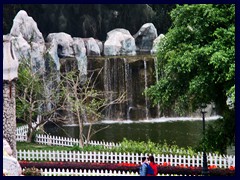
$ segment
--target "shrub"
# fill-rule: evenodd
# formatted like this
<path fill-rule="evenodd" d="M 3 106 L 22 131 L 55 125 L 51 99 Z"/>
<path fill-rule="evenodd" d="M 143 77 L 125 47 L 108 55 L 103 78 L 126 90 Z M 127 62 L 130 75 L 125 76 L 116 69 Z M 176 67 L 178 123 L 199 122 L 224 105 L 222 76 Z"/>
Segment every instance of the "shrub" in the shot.
<path fill-rule="evenodd" d="M 140 164 L 124 163 L 100 163 L 78 162 L 37 162 L 19 161 L 20 165 L 23 167 L 31 168 L 30 167 L 58 169 L 58 168 L 63 169 L 80 169 L 85 170 L 83 169 L 98 170 L 114 170 L 124 172 L 130 171 L 131 172 L 138 173 L 139 171 Z M 165 165 L 165 163 L 162 165 L 158 165 L 158 173 L 161 174 L 172 174 L 188 176 L 201 176 L 202 172 L 202 168 L 200 167 L 195 167 L 189 166 L 191 167 L 183 166 L 184 165 L 175 166 Z M 235 174 L 235 169 L 231 168 L 212 168 L 214 169 L 209 168 L 209 176 L 234 176 Z"/>
<path fill-rule="evenodd" d="M 41 176 L 41 172 L 38 168 L 32 167 L 27 168 L 23 169 L 23 173 L 21 173 L 25 176 Z"/>

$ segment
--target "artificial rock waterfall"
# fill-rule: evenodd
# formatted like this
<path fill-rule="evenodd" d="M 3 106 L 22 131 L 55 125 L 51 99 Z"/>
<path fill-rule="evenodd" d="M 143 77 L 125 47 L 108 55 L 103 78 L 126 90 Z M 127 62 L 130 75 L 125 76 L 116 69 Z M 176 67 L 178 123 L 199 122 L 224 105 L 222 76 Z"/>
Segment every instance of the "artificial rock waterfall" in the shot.
<path fill-rule="evenodd" d="M 106 98 L 110 101 L 121 92 L 126 92 L 126 99 L 123 103 L 109 106 L 105 112 L 105 119 L 132 119 L 136 120 L 156 117 L 158 115 L 156 108 L 152 108 L 147 97 L 143 94 L 144 90 L 156 81 L 155 71 L 154 58 L 150 53 L 155 47 L 153 42 L 157 37 L 156 29 L 152 23 L 145 23 L 133 37 L 128 30 L 121 28 L 114 29 L 107 33 L 105 43 L 91 37 L 87 38 L 73 37 L 65 32 L 51 33 L 44 39 L 35 22 L 25 11 L 20 10 L 13 20 L 13 25 L 9 35 L 12 40 L 12 49 L 20 63 L 25 59 L 29 59 L 32 65 L 32 71 L 43 75 L 45 82 L 45 94 L 50 100 L 51 92 L 55 90 L 55 83 L 59 83 L 61 71 L 69 71 L 73 67 L 79 71 L 81 75 L 82 83 L 85 82 L 90 72 L 96 69 L 103 68 L 95 87 L 99 90 L 104 91 Z M 55 102 L 49 102 L 46 108 L 50 109 Z M 140 52 L 148 51 L 148 55 L 136 55 Z M 54 72 L 54 77 L 49 78 L 49 71 Z"/>

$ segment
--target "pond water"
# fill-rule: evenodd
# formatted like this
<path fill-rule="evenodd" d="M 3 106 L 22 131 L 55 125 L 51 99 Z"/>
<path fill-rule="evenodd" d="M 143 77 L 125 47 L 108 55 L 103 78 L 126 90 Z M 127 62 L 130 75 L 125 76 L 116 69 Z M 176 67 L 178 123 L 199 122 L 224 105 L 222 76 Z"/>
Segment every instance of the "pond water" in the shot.
<path fill-rule="evenodd" d="M 95 130 L 109 126 L 105 129 L 92 136 L 91 140 L 103 141 L 108 142 L 121 142 L 125 138 L 130 140 L 141 141 L 148 141 L 148 139 L 154 142 L 158 143 L 166 141 L 169 144 L 175 144 L 180 147 L 195 146 L 202 137 L 202 122 L 201 118 L 174 118 L 170 119 L 162 118 L 157 119 L 133 121 L 115 121 L 106 120 L 92 126 Z M 45 131 L 52 135 L 78 138 L 78 126 L 75 125 L 59 127 L 49 125 L 45 127 Z M 216 118 L 210 118 L 206 120 L 206 126 L 216 121 Z M 86 123 L 84 130 L 85 133 L 87 133 L 88 126 Z"/>

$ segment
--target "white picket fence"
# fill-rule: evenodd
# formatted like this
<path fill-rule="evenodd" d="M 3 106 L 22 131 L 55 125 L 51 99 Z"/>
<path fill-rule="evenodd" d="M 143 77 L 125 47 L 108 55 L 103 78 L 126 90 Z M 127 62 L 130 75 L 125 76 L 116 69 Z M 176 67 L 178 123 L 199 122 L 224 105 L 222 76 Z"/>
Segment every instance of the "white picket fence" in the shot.
<path fill-rule="evenodd" d="M 75 145 L 79 145 L 79 140 L 75 138 L 64 137 L 48 135 L 41 134 L 37 134 L 36 137 L 35 142 L 41 144 L 48 145 L 63 146 L 67 146 L 71 147 Z M 97 141 L 89 141 L 88 143 L 89 145 L 100 146 L 100 145 L 106 148 L 110 148 L 118 146 L 120 146 L 120 144 L 118 143 L 109 142 Z M 84 144 L 87 144 L 87 141 L 85 141 Z"/>
<path fill-rule="evenodd" d="M 18 150 L 17 153 L 17 160 L 40 161 L 38 160 L 45 161 L 57 161 L 76 162 L 105 163 L 128 163 L 141 164 L 141 157 L 145 156 L 145 157 L 149 154 L 128 153 L 106 152 L 94 152 L 72 151 L 49 151 L 35 150 L 37 151 L 31 150 Z M 198 167 L 202 166 L 202 155 L 200 154 L 192 157 L 183 155 L 161 154 L 153 154 L 155 158 L 155 162 L 158 164 L 162 164 L 165 162 L 170 163 L 171 166 L 176 166 L 180 165 Z M 235 156 L 224 156 L 212 154 L 208 153 L 207 156 L 208 161 L 208 165 L 214 165 L 221 168 L 228 168 L 231 166 L 235 166 Z"/>
<path fill-rule="evenodd" d="M 138 173 L 130 172 L 124 172 L 113 170 L 115 171 L 109 170 L 88 170 L 84 169 L 84 170 L 81 169 L 77 170 L 79 169 L 72 170 L 74 169 L 68 170 L 70 169 L 59 169 L 61 168 L 55 169 L 48 169 L 44 168 L 46 169 L 40 169 L 41 171 L 42 176 L 139 176 L 139 174 Z"/>
<path fill-rule="evenodd" d="M 27 141 L 27 137 L 28 125 L 22 125 L 24 126 L 17 127 L 16 132 L 16 141 L 25 142 Z"/>
<path fill-rule="evenodd" d="M 42 176 L 139 176 L 139 173 L 130 172 L 128 171 L 126 172 L 122 171 L 124 172 L 113 170 L 115 171 L 109 170 L 89 170 L 83 169 L 85 170 L 79 169 L 80 170 L 76 169 L 75 170 L 71 169 L 59 169 L 61 168 L 55 169 L 46 169 L 48 168 L 42 169 L 42 168 L 40 169 Z M 159 174 L 156 176 L 180 176 L 182 175 L 166 174 Z"/>
<path fill-rule="evenodd" d="M 98 152 L 62 151 L 30 151 L 20 150 L 16 153 L 19 160 L 38 160 L 59 161 L 82 162 L 90 162 L 121 163 L 126 162 L 139 164 L 142 156 L 147 156 L 147 154 L 125 153 L 102 152 Z M 202 153 L 198 153 L 198 155 L 192 156 L 166 154 L 162 154 L 154 155 L 156 159 L 156 163 L 161 164 L 165 162 L 169 162 L 173 166 L 182 165 L 193 166 L 197 167 L 202 166 Z M 72 146 L 80 144 L 77 138 L 73 138 L 62 137 L 49 135 L 37 134 L 35 141 L 40 144 L 48 145 L 65 146 Z M 221 168 L 227 168 L 231 166 L 235 166 L 235 155 L 219 155 L 208 153 L 207 155 L 208 161 L 208 165 L 215 165 Z M 17 141 L 27 141 L 27 133 L 28 125 L 23 125 L 25 126 L 18 127 L 16 133 Z M 108 142 L 96 141 L 89 141 L 88 145 L 89 144 L 98 146 L 100 145 L 106 148 L 112 148 L 110 147 L 121 146 L 117 143 Z M 84 142 L 85 144 L 88 142 Z"/>
<path fill-rule="evenodd" d="M 79 140 L 76 138 L 55 136 L 51 135 L 43 134 L 37 134 L 35 140 L 36 143 L 45 145 L 58 146 L 66 146 L 71 147 L 75 145 L 79 145 Z M 27 135 L 28 127 L 27 125 L 23 125 L 25 126 L 18 127 L 16 133 L 16 141 L 22 142 L 26 142 L 27 140 Z M 118 146 L 120 146 L 120 144 L 118 143 L 109 142 L 99 141 L 89 141 L 88 143 L 89 145 L 100 146 L 100 145 L 104 147 L 105 148 L 110 148 Z M 87 141 L 85 141 L 84 144 L 87 144 Z"/>
<path fill-rule="evenodd" d="M 28 125 L 22 125 L 24 126 L 17 127 L 16 132 L 17 135 L 23 134 L 27 134 L 28 129 Z"/>
<path fill-rule="evenodd" d="M 25 142 L 27 141 L 27 135 L 28 129 L 28 125 L 22 125 L 24 126 L 17 127 L 16 130 L 16 141 Z M 33 121 L 32 126 L 36 126 L 36 122 L 35 124 Z"/>
<path fill-rule="evenodd" d="M 46 145 L 53 146 L 57 146 L 72 147 L 75 145 L 79 146 L 79 140 L 75 138 L 67 137 L 63 137 L 50 135 L 42 134 L 37 134 L 35 140 L 36 143 Z M 101 146 L 105 148 L 119 147 L 122 144 L 118 143 L 111 142 L 99 141 L 92 140 L 87 143 L 87 141 L 84 142 L 85 146 L 87 144 L 95 146 Z M 19 134 L 18 136 L 17 134 L 17 140 L 22 142 L 27 140 L 27 137 L 28 136 Z M 181 154 L 189 154 L 189 151 L 187 150 L 182 150 L 180 149 L 176 151 L 176 153 Z M 172 151 L 173 150 L 169 149 L 165 151 L 171 153 Z"/>
<path fill-rule="evenodd" d="M 57 146 L 72 147 L 75 145 L 79 146 L 79 141 L 77 138 L 65 137 L 56 136 L 43 134 L 37 134 L 35 140 L 36 143 L 46 145 L 53 146 Z M 111 142 L 99 141 L 92 140 L 87 143 L 87 141 L 84 142 L 85 146 L 87 144 L 95 146 L 101 146 L 105 148 L 119 147 L 122 144 L 118 143 Z M 27 140 L 27 136 L 24 134 L 20 134 L 18 135 L 17 136 L 17 140 L 22 142 Z M 179 154 L 189 154 L 189 151 L 187 150 L 180 150 L 182 149 L 175 151 Z M 165 151 L 171 153 L 172 151 L 173 150 L 169 149 Z"/>

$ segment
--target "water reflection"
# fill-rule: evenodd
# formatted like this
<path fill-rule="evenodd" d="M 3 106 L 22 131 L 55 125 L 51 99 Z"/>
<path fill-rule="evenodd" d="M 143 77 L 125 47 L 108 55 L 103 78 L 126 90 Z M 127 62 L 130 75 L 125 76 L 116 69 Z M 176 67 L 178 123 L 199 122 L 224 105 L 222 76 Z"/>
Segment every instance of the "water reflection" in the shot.
<path fill-rule="evenodd" d="M 194 146 L 198 143 L 202 136 L 202 122 L 200 118 L 191 120 L 190 119 L 172 120 L 168 120 L 164 121 L 162 118 L 162 121 L 152 120 L 144 121 L 118 121 L 120 122 L 112 121 L 102 121 L 101 123 L 92 125 L 95 130 L 108 126 L 110 127 L 101 131 L 94 135 L 93 134 L 92 140 L 95 140 L 109 142 L 120 142 L 125 138 L 137 141 L 146 141 L 150 140 L 157 143 L 164 142 L 165 139 L 168 144 L 175 144 L 181 147 Z M 66 126 L 62 127 L 67 133 L 67 134 L 62 130 L 58 127 L 48 126 L 44 128 L 47 133 L 51 133 L 51 135 L 63 136 L 67 136 L 71 137 L 78 138 L 78 126 Z M 211 119 L 207 119 L 206 126 L 216 121 L 214 117 Z M 84 131 L 86 134 L 89 126 L 86 124 Z"/>

